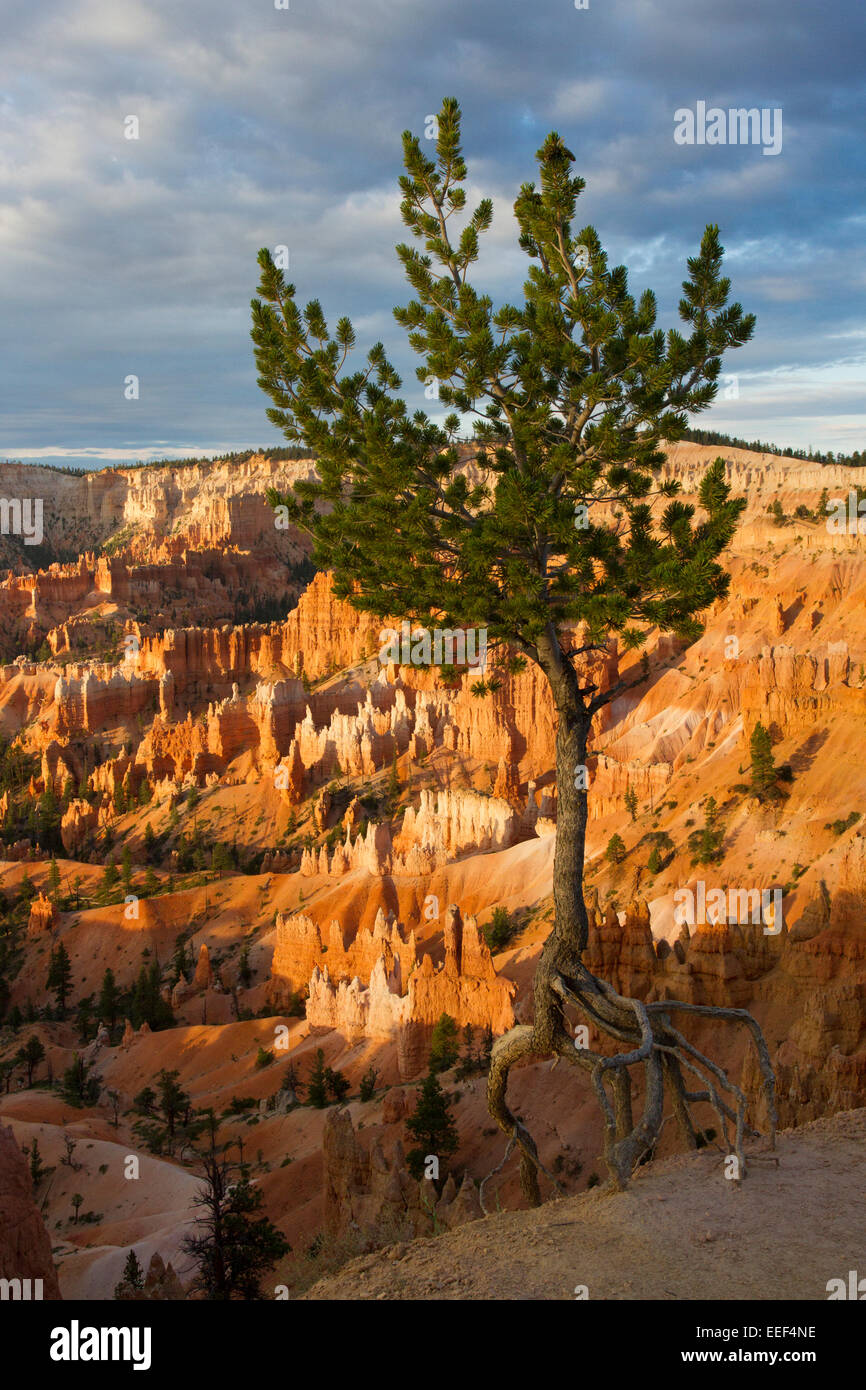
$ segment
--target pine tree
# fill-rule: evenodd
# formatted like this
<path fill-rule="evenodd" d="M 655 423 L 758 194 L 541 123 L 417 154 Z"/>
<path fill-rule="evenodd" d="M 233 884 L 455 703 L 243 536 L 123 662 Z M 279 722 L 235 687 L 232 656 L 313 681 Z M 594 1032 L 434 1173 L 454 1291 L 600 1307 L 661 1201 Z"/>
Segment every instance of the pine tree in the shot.
<path fill-rule="evenodd" d="M 120 1009 L 120 992 L 116 984 L 114 973 L 108 966 L 103 976 L 98 1006 L 98 1012 L 100 1019 L 104 1021 L 110 1030 L 115 1027 Z"/>
<path fill-rule="evenodd" d="M 95 1106 L 98 1102 L 101 1086 L 99 1078 L 91 1074 L 92 1065 L 76 1053 L 71 1064 L 65 1071 L 58 1088 L 61 1098 L 68 1104 L 76 1108 L 87 1108 Z"/>
<path fill-rule="evenodd" d="M 34 1137 L 33 1143 L 31 1148 L 29 1162 L 31 1181 L 34 1193 L 45 1176 L 47 1171 L 42 1161 L 41 1155 L 39 1151 L 37 1139 Z"/>
<path fill-rule="evenodd" d="M 662 865 L 661 856 L 657 845 L 653 845 L 648 861 L 648 869 L 650 873 L 655 874 L 660 873 Z"/>
<path fill-rule="evenodd" d="M 144 1286 L 144 1273 L 135 1253 L 134 1249 L 130 1248 L 127 1257 L 120 1282 L 116 1286 L 114 1292 L 114 1299 L 120 1299 L 126 1294 L 127 1290 L 136 1291 L 142 1290 Z"/>
<path fill-rule="evenodd" d="M 48 976 L 46 982 L 46 988 L 54 991 L 56 1004 L 57 1014 L 61 1020 L 65 1017 L 67 1000 L 72 987 L 72 975 L 70 959 L 64 945 L 61 941 L 56 948 L 51 950 Z"/>
<path fill-rule="evenodd" d="M 316 1060 L 307 1086 L 308 1092 L 308 1103 L 316 1108 L 325 1108 L 328 1103 L 327 1069 L 325 1065 L 323 1049 L 319 1048 L 316 1053 Z"/>
<path fill-rule="evenodd" d="M 718 227 L 708 226 L 689 266 L 678 310 L 685 332 L 656 330 L 656 300 L 649 290 L 634 301 L 624 267 L 610 267 L 594 227 L 572 228 L 584 180 L 572 174 L 573 155 L 554 131 L 538 150 L 539 184 L 523 183 L 514 206 L 522 249 L 531 262 L 521 301 L 498 306 L 474 288 L 471 273 L 494 212 L 486 198 L 467 215 L 459 104 L 451 97 L 441 104 L 432 159 L 409 131 L 403 136 L 402 216 L 420 246 L 396 248 L 415 298 L 394 313 L 420 358 L 417 380 L 438 382 L 439 400 L 451 413 L 439 424 L 401 398 L 402 383 L 381 342 L 345 367 L 356 341 L 351 321 L 340 317 L 332 334 L 317 299 L 302 308 L 267 248 L 258 253 L 262 279 L 252 307 L 252 334 L 260 386 L 273 402 L 266 414 L 291 442 L 315 451 L 317 476 L 268 497 L 289 521 L 313 535 L 315 564 L 332 571 L 335 595 L 381 620 L 398 614 L 428 627 L 484 629 L 492 673 L 473 687 L 480 698 L 494 689 L 493 658 L 505 673 L 532 660 L 549 682 L 557 717 L 557 837 L 553 875 L 555 923 L 535 973 L 533 1028 L 503 1043 L 489 1090 L 490 1109 L 506 1134 L 516 1127 L 506 1101 L 507 1073 L 523 1056 L 573 1055 L 573 1040 L 560 1023 L 562 996 L 592 1005 L 598 989 L 581 960 L 589 932 L 583 885 L 588 792 L 574 771 L 585 766 L 592 721 L 600 709 L 646 679 L 646 662 L 630 678 L 601 683 L 591 668 L 617 637 L 623 650 L 644 648 L 655 627 L 691 642 L 701 633 L 699 615 L 728 592 L 730 577 L 717 560 L 731 541 L 745 501 L 731 499 L 721 457 L 706 469 L 699 488 L 700 510 L 677 499 L 678 482 L 660 477 L 663 440 L 681 440 L 689 417 L 713 403 L 724 354 L 751 338 L 755 319 L 730 300 Z M 636 1157 L 658 1137 L 640 1125 L 608 1155 L 618 1180 L 627 1181 Z M 609 1004 L 603 1024 L 616 1037 L 639 1041 L 634 1009 L 626 1000 Z M 532 1145 L 518 1132 L 525 1192 L 532 1202 L 540 1200 Z M 665 1084 L 673 1087 L 663 1023 L 653 1015 L 653 1058 L 666 1057 Z M 476 439 L 460 447 L 460 414 L 473 418 Z M 578 648 L 574 624 L 584 624 Z"/>
<path fill-rule="evenodd" d="M 637 797 L 633 788 L 629 785 L 626 789 L 624 800 L 625 807 L 629 814 L 633 823 L 636 819 L 637 805 Z"/>
<path fill-rule="evenodd" d="M 418 1145 L 407 1153 L 407 1165 L 412 1176 L 418 1179 L 422 1178 L 427 1155 L 438 1157 L 440 1164 L 440 1181 L 444 1176 L 444 1160 L 456 1151 L 459 1140 L 449 1101 L 443 1092 L 437 1075 L 430 1070 L 421 1088 L 416 1094 L 416 1104 L 414 1112 L 406 1121 L 406 1128 Z"/>
<path fill-rule="evenodd" d="M 16 1054 L 15 1061 L 26 1069 L 27 1077 L 27 1090 L 32 1087 L 34 1070 L 45 1058 L 45 1049 L 39 1038 L 34 1034 L 29 1038 L 24 1046 Z"/>
<path fill-rule="evenodd" d="M 264 1274 L 291 1249 L 285 1237 L 266 1217 L 258 1215 L 264 1198 L 261 1190 L 253 1187 L 244 1165 L 230 1163 L 226 1157 L 226 1148 L 219 1149 L 216 1144 L 216 1122 L 211 1114 L 209 1128 L 210 1148 L 199 1156 L 202 1183 L 193 1201 L 202 1213 L 194 1221 L 196 1233 L 183 1238 L 182 1248 L 194 1261 L 197 1268 L 196 1289 L 208 1300 L 257 1299 L 262 1297 L 260 1286 Z"/>
<path fill-rule="evenodd" d="M 61 880 L 59 868 L 57 864 L 56 858 L 52 855 L 49 866 L 48 885 L 49 896 L 51 897 L 52 901 L 56 902 L 59 892 L 61 884 Z"/>
<path fill-rule="evenodd" d="M 750 739 L 751 771 L 751 787 L 754 794 L 761 801 L 772 800 L 777 794 L 777 786 L 778 772 L 775 766 L 772 751 L 772 743 L 769 732 L 760 721 L 755 726 Z"/>
<path fill-rule="evenodd" d="M 400 796 L 400 782 L 398 766 L 398 758 L 396 746 L 395 745 L 392 760 L 387 795 L 389 803 L 392 807 L 396 807 Z"/>
<path fill-rule="evenodd" d="M 103 872 L 101 890 L 104 901 L 109 898 L 119 880 L 120 876 L 117 866 L 113 860 L 105 865 Z"/>
<path fill-rule="evenodd" d="M 430 1071 L 436 1073 L 450 1069 L 458 1061 L 459 1051 L 457 1022 L 444 1011 L 433 1028 L 429 1058 Z"/>
<path fill-rule="evenodd" d="M 122 880 L 125 894 L 131 893 L 133 876 L 131 852 L 128 846 L 125 846 L 122 853 Z"/>
<path fill-rule="evenodd" d="M 714 797 L 709 796 L 705 810 L 705 823 L 703 829 L 698 834 L 696 859 L 699 864 L 706 864 L 715 862 L 720 858 L 724 835 L 723 831 L 718 827 L 718 808 Z"/>
<path fill-rule="evenodd" d="M 326 1088 L 337 1104 L 343 1102 L 350 1088 L 350 1080 L 340 1072 L 327 1067 L 325 1073 Z"/>
<path fill-rule="evenodd" d="M 363 1075 L 360 1082 L 360 1100 L 365 1103 L 371 1101 L 374 1097 L 378 1075 L 377 1069 L 372 1064 Z"/>
<path fill-rule="evenodd" d="M 605 857 L 609 863 L 615 865 L 620 863 L 625 859 L 627 851 L 623 841 L 616 832 L 609 839 L 605 852 Z"/>
<path fill-rule="evenodd" d="M 190 1110 L 190 1097 L 178 1084 L 179 1071 L 162 1069 L 157 1077 L 158 1095 L 157 1104 L 164 1118 L 170 1142 L 174 1138 L 176 1126 L 180 1117 Z"/>
<path fill-rule="evenodd" d="M 238 977 L 242 985 L 245 989 L 249 988 L 252 981 L 252 971 L 249 961 L 249 943 L 244 942 L 240 953 L 238 965 Z"/>
<path fill-rule="evenodd" d="M 287 1065 L 282 1084 L 281 1090 L 286 1093 L 288 1103 L 292 1105 L 299 1102 L 301 1094 L 307 1086 L 299 1080 L 294 1062 L 290 1060 Z"/>

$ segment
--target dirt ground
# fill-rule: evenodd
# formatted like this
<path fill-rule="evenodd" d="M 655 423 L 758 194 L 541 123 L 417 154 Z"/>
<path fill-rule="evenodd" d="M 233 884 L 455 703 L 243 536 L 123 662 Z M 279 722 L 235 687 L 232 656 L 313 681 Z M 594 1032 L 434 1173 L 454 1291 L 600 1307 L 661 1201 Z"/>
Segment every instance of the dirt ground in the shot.
<path fill-rule="evenodd" d="M 602 1189 L 545 1203 L 539 1209 L 495 1214 L 433 1238 L 402 1244 L 353 1260 L 339 1274 L 319 1282 L 305 1296 L 310 1299 L 424 1300 L 553 1300 L 581 1298 L 615 1300 L 827 1300 L 827 1282 L 856 1270 L 866 1277 L 866 1108 L 825 1118 L 779 1136 L 774 1161 L 753 1162 L 741 1185 L 725 1178 L 725 1158 L 715 1149 L 643 1166 L 627 1193 L 609 1194 Z"/>

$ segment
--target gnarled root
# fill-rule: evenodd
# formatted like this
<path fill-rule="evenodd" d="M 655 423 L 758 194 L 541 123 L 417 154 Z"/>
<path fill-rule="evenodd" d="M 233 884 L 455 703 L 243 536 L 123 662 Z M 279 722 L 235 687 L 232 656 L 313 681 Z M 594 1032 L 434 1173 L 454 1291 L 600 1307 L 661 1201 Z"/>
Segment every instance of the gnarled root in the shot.
<path fill-rule="evenodd" d="M 541 1202 L 538 1173 L 542 1171 L 560 1194 L 561 1187 L 541 1163 L 531 1134 L 508 1106 L 506 1094 L 510 1070 L 522 1059 L 552 1055 L 588 1071 L 604 1117 L 604 1154 L 613 1188 L 623 1190 L 639 1162 L 656 1147 L 662 1128 L 666 1094 L 685 1143 L 693 1149 L 699 1140 L 689 1107 L 698 1102 L 709 1102 L 717 1112 L 723 1144 L 737 1158 L 736 1180 L 746 1175 L 745 1137 L 761 1137 L 747 1121 L 747 1097 L 719 1066 L 703 1054 L 672 1024 L 671 1015 L 690 1014 L 714 1021 L 742 1024 L 751 1032 L 761 1072 L 769 1126 L 768 1147 L 774 1148 L 777 1122 L 774 1079 L 767 1046 L 759 1025 L 747 1010 L 699 1005 L 667 1000 L 648 1003 L 620 996 L 610 985 L 592 975 L 580 961 L 571 961 L 569 969 L 542 966 L 536 981 L 536 1023 L 516 1027 L 495 1042 L 492 1055 L 487 1090 L 489 1112 L 509 1138 L 505 1156 L 493 1173 L 499 1171 L 516 1144 L 521 1154 L 521 1188 L 530 1206 Z M 611 1056 L 577 1048 L 564 1023 L 562 1008 L 570 1002 L 594 1028 L 628 1046 Z M 636 1123 L 632 1115 L 630 1067 L 644 1068 L 644 1101 L 642 1114 Z M 696 1089 L 687 1090 L 686 1076 L 696 1078 Z"/>

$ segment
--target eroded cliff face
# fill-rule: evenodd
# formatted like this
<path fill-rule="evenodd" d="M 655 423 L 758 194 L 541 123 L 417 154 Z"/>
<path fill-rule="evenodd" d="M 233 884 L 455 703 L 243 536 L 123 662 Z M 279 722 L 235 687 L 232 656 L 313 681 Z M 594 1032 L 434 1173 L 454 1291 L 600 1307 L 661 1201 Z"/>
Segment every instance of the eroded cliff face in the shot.
<path fill-rule="evenodd" d="M 51 1250 L 51 1242 L 43 1220 L 34 1202 L 31 1180 L 26 1161 L 9 1127 L 0 1125 L 0 1280 L 8 1280 L 13 1287 L 10 1298 L 59 1300 L 61 1296 Z M 19 1280 L 17 1295 L 13 1290 Z"/>

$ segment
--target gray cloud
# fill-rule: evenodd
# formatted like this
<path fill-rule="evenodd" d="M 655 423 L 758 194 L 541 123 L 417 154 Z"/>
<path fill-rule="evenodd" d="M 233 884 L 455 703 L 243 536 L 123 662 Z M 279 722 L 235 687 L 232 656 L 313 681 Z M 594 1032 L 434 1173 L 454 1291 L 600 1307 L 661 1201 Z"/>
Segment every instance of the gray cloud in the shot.
<path fill-rule="evenodd" d="M 511 202 L 547 129 L 560 128 L 588 182 L 579 215 L 596 226 L 613 259 L 630 265 L 633 289 L 655 288 L 663 326 L 674 321 L 684 267 L 707 221 L 720 222 L 736 296 L 759 316 L 756 339 L 727 364 L 739 377 L 739 397 L 718 402 L 701 422 L 795 446 L 862 447 L 866 437 L 863 401 L 863 55 L 866 21 L 856 0 L 839 0 L 831 24 L 798 0 L 743 0 L 720 7 L 708 0 L 592 0 L 585 12 L 562 0 L 541 3 L 372 0 L 356 7 L 330 0 L 292 0 L 286 12 L 263 0 L 148 0 L 58 0 L 38 8 L 7 5 L 3 20 L 6 82 L 0 96 L 0 293 L 4 309 L 0 370 L 0 454 L 86 460 L 206 452 L 279 442 L 264 416 L 248 336 L 248 301 L 256 286 L 258 246 L 287 243 L 300 293 L 321 298 L 328 313 L 350 312 L 364 341 L 383 336 L 405 376 L 407 396 L 425 404 L 390 307 L 407 297 L 392 247 L 403 235 L 396 182 L 403 128 L 418 131 L 446 93 L 459 97 L 474 192 L 495 196 L 496 218 L 479 274 L 496 297 L 518 295 L 526 263 L 514 246 Z M 756 147 L 676 146 L 673 112 L 701 100 L 710 105 L 783 108 L 783 152 L 769 159 Z M 141 379 L 141 400 L 125 402 L 122 381 L 131 372 Z M 123 139 L 128 115 L 140 119 L 140 140 Z"/>

